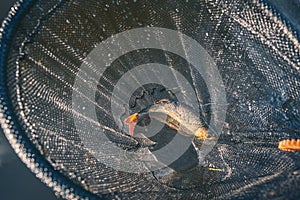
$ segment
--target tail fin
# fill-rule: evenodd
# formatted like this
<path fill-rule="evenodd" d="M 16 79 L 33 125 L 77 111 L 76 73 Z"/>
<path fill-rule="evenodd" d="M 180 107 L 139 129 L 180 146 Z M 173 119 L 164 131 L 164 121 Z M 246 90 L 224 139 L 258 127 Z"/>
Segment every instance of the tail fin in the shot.
<path fill-rule="evenodd" d="M 205 128 L 198 128 L 195 133 L 195 137 L 201 140 L 214 140 L 218 139 L 214 136 L 213 132 L 212 132 Z"/>

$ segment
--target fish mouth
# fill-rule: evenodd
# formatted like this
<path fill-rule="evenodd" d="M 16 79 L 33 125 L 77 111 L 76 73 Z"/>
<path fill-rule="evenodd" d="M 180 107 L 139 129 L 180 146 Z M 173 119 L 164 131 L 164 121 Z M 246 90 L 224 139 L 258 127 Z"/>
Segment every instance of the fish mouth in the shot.
<path fill-rule="evenodd" d="M 125 123 L 128 124 L 129 128 L 129 133 L 132 137 L 133 136 L 134 130 L 135 127 L 138 121 L 139 116 L 138 113 L 135 113 L 131 115 L 124 120 Z"/>

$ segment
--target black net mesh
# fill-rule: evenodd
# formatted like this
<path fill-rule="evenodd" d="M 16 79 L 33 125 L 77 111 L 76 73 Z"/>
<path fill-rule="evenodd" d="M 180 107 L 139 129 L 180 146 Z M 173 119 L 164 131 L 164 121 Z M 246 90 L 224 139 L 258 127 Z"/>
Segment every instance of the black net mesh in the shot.
<path fill-rule="evenodd" d="M 1 47 L 1 124 L 7 137 L 18 154 L 31 170 L 59 195 L 65 198 L 93 197 L 128 198 L 178 199 L 245 198 L 270 198 L 281 197 L 296 198 L 300 196 L 300 165 L 299 152 L 281 152 L 277 147 L 280 140 L 300 137 L 300 100 L 299 96 L 300 86 L 300 48 L 298 34 L 290 23 L 267 3 L 257 0 L 247 1 L 193 0 L 179 1 L 145 1 L 141 0 L 125 1 L 77 1 L 26 1 L 17 5 L 3 31 Z M 225 87 L 227 104 L 226 119 L 222 122 L 223 128 L 217 143 L 209 153 L 201 159 L 195 146 L 202 145 L 195 142 L 178 160 L 168 167 L 143 173 L 130 173 L 117 170 L 100 161 L 95 157 L 93 152 L 83 144 L 80 135 L 86 130 L 89 119 L 82 115 L 76 115 L 72 103 L 72 95 L 77 74 L 86 57 L 98 44 L 116 34 L 129 30 L 142 27 L 158 27 L 179 31 L 197 41 L 213 59 L 220 74 Z M 98 88 L 95 97 L 88 98 L 95 106 L 99 129 L 105 129 L 104 133 L 112 142 L 127 151 L 135 151 L 149 149 L 152 144 L 148 139 L 135 138 L 123 133 L 114 121 L 111 111 L 111 101 L 114 87 L 123 74 L 141 64 L 156 63 L 173 67 L 193 85 L 201 111 L 210 122 L 214 116 L 211 106 L 213 102 L 204 80 L 185 59 L 171 52 L 160 49 L 148 48 L 130 52 L 117 58 L 105 71 L 101 79 L 97 80 L 91 79 L 89 86 Z M 176 91 L 180 89 L 168 90 L 161 85 L 147 84 L 130 94 L 129 113 L 137 112 L 150 105 L 153 101 L 166 98 L 176 100 Z M 171 139 L 158 135 L 151 139 L 155 142 L 167 142 Z M 101 156 L 108 160 L 117 155 L 113 152 L 102 152 Z M 81 129 L 75 126 L 74 118 L 81 124 Z M 174 133 L 165 126 L 162 131 Z M 225 105 L 217 105 L 216 109 L 222 109 Z M 105 147 L 97 147 L 101 152 Z M 217 94 L 219 88 L 214 88 Z"/>

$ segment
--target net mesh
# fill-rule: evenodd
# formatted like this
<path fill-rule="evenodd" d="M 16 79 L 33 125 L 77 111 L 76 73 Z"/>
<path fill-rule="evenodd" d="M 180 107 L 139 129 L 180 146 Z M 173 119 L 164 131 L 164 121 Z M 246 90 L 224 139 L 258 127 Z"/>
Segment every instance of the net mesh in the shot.
<path fill-rule="evenodd" d="M 21 14 L 4 30 L 13 30 L 13 34 L 0 46 L 7 53 L 1 70 L 1 123 L 6 135 L 24 162 L 47 184 L 59 195 L 65 198 L 83 197 L 134 198 L 150 197 L 155 199 L 176 198 L 188 199 L 193 198 L 209 199 L 214 198 L 265 198 L 284 197 L 295 198 L 300 196 L 300 165 L 299 152 L 282 152 L 277 147 L 280 140 L 300 137 L 300 100 L 299 96 L 300 86 L 300 46 L 297 32 L 273 7 L 261 1 L 222 1 L 218 0 L 152 1 L 135 0 L 131 1 L 77 1 L 61 2 L 55 1 L 38 1 L 16 4 L 16 8 Z M 179 31 L 199 42 L 214 60 L 224 83 L 228 105 L 223 130 L 217 143 L 209 154 L 203 158 L 201 167 L 198 166 L 197 153 L 192 146 L 173 166 L 147 173 L 129 173 L 116 170 L 100 162 L 82 143 L 79 132 L 87 129 L 75 127 L 74 117 L 85 126 L 87 119 L 79 115 L 75 115 L 72 106 L 72 95 L 75 79 L 83 61 L 97 44 L 118 33 L 139 27 L 161 27 Z M 209 107 L 212 103 L 201 75 L 189 76 L 192 69 L 183 58 L 169 52 L 157 49 L 145 49 L 131 52 L 120 57 L 107 68 L 101 79 L 91 83 L 91 87 L 97 87 L 96 97 L 90 99 L 95 105 L 99 126 L 105 126 L 111 129 L 105 133 L 112 142 L 129 151 L 148 148 L 149 141 L 136 139 L 122 133 L 116 124 L 110 111 L 112 93 L 115 85 L 124 73 L 138 65 L 146 63 L 159 63 L 171 66 L 185 76 L 193 85 L 198 96 L 199 106 L 209 121 L 214 114 Z M 130 98 L 130 112 L 136 112 L 146 107 L 155 100 L 166 98 L 176 98 L 176 91 L 169 91 L 158 85 L 149 85 L 138 89 Z M 114 156 L 114 152 L 105 152 L 103 156 L 108 159 Z M 177 171 L 178 165 L 186 170 Z M 208 170 L 214 167 L 221 170 Z"/>

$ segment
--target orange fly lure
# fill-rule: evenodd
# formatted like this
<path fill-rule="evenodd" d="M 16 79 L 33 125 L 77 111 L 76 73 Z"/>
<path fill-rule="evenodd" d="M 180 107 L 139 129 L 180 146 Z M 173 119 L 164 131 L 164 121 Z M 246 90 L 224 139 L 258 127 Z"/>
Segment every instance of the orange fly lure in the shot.
<path fill-rule="evenodd" d="M 287 151 L 291 152 L 300 151 L 300 139 L 286 139 L 288 140 L 284 140 L 280 141 L 278 147 L 280 150 Z"/>

